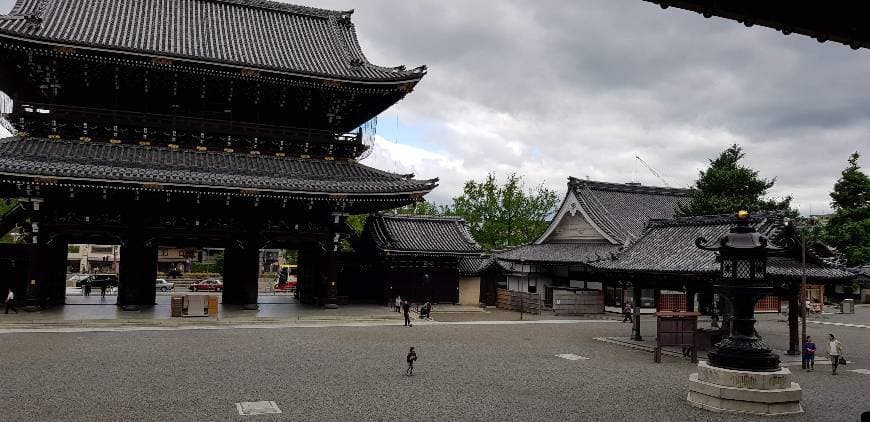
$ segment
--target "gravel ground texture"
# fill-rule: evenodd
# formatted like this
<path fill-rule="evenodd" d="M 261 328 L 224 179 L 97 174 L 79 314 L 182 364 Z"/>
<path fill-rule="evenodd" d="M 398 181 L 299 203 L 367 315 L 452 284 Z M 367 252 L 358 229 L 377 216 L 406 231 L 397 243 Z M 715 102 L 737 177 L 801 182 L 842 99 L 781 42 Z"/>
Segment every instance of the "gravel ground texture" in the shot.
<path fill-rule="evenodd" d="M 654 364 L 651 354 L 593 340 L 597 337 L 627 335 L 629 325 L 605 320 L 558 324 L 475 324 L 461 325 L 416 323 L 412 328 L 378 325 L 363 327 L 281 328 L 217 330 L 0 334 L 0 403 L 4 403 L 0 420 L 18 421 L 115 420 L 135 421 L 312 420 L 418 421 L 423 420 L 623 421 L 758 420 L 763 418 L 711 413 L 692 407 L 686 403 L 687 379 L 695 367 L 686 360 L 665 356 L 662 364 Z M 870 411 L 870 375 L 844 371 L 835 377 L 821 365 L 812 374 L 791 366 L 795 380 L 803 387 L 805 414 L 776 420 L 857 421 L 861 412 Z M 870 368 L 870 328 L 808 324 L 809 333 L 819 338 L 832 331 L 845 341 L 851 365 L 842 369 Z M 775 349 L 785 348 L 787 336 L 782 315 L 760 316 L 759 330 Z M 239 416 L 234 402 L 272 400 L 284 411 L 279 415 Z M 404 376 L 407 347 L 416 346 L 419 359 L 414 377 Z M 589 358 L 573 361 L 555 357 L 566 352 Z M 652 320 L 643 327 L 645 336 L 655 336 Z M 861 316 L 844 316 L 850 320 L 863 320 Z M 837 323 L 837 315 L 825 320 Z"/>

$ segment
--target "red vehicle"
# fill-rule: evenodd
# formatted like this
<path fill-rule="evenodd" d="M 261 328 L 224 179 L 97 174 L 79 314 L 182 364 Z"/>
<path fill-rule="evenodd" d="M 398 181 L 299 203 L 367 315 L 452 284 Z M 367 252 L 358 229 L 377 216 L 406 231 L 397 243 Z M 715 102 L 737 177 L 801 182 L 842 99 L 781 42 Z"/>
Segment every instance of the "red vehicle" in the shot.
<path fill-rule="evenodd" d="M 222 281 L 217 279 L 206 279 L 199 282 L 190 285 L 188 289 L 193 292 L 204 291 L 214 291 L 218 292 L 222 291 L 223 285 Z"/>
<path fill-rule="evenodd" d="M 287 282 L 282 284 L 277 282 L 274 286 L 274 290 L 280 292 L 294 292 L 296 288 L 298 282 L 294 281 L 289 281 Z"/>
<path fill-rule="evenodd" d="M 295 292 L 297 284 L 297 277 L 298 265 L 286 264 L 282 265 L 277 275 L 276 283 L 274 285 L 274 291 L 283 292 Z"/>

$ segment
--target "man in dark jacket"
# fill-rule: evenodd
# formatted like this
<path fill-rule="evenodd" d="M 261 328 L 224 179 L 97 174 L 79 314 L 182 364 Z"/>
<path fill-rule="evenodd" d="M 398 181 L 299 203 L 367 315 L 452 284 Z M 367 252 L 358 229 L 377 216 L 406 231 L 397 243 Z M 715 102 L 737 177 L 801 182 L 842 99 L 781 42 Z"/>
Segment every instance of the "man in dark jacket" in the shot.
<path fill-rule="evenodd" d="M 411 327 L 412 325 L 410 319 L 410 306 L 409 302 L 407 300 L 403 301 L 402 307 L 404 315 L 405 326 Z"/>

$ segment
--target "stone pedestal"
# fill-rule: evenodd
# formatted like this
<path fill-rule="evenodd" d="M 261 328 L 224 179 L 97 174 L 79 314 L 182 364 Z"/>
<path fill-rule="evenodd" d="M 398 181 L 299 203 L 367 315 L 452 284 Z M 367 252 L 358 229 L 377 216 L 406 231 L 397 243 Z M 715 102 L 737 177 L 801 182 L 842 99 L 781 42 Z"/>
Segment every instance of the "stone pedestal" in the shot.
<path fill-rule="evenodd" d="M 781 368 L 777 371 L 758 372 L 724 369 L 712 366 L 702 360 L 698 365 L 698 373 L 691 374 L 689 380 L 689 391 L 687 399 L 693 406 L 716 412 L 738 413 L 760 415 L 780 415 L 797 414 L 803 412 L 800 402 L 802 391 L 799 385 L 791 380 L 791 372 L 786 368 Z"/>

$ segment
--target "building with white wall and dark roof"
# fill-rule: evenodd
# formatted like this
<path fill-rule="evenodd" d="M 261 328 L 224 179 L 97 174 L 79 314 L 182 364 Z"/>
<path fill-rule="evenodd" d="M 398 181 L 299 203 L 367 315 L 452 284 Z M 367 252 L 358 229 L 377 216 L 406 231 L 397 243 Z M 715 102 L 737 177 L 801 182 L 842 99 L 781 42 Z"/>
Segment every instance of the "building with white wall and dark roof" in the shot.
<path fill-rule="evenodd" d="M 579 179 L 570 177 L 565 199 L 547 229 L 535 242 L 496 253 L 496 257 L 505 270 L 506 278 L 504 286 L 509 290 L 542 294 L 545 306 L 552 306 L 552 288 L 557 287 L 583 288 L 601 291 L 616 312 L 622 304 L 622 287 L 617 284 L 619 296 L 614 297 L 605 291 L 611 285 L 593 277 L 590 264 L 616 255 L 633 241 L 640 237 L 646 224 L 651 219 L 672 218 L 678 204 L 689 200 L 689 189 L 643 186 L 637 183 L 620 184 Z M 642 291 L 643 305 L 650 308 L 655 307 L 655 291 L 650 289 Z"/>

